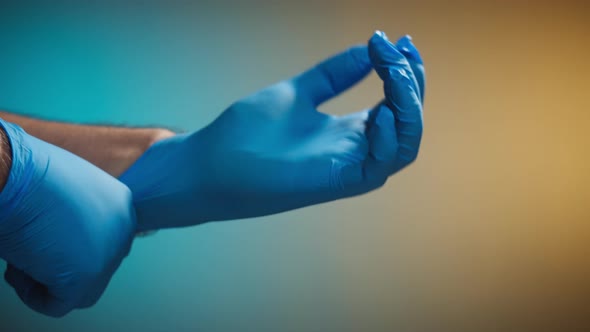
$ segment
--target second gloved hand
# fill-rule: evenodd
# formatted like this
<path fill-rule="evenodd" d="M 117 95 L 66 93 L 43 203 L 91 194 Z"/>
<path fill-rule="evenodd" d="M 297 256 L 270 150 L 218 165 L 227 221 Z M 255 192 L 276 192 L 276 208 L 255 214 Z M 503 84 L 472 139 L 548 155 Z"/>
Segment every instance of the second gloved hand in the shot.
<path fill-rule="evenodd" d="M 101 296 L 115 271 L 129 251 L 136 231 L 136 222 L 131 193 L 126 186 L 88 162 L 64 150 L 29 135 L 18 126 L 0 120 L 0 124 L 4 129 L 10 145 L 2 148 L 5 153 L 11 156 L 11 165 L 7 181 L 0 195 L 0 257 L 8 263 L 4 278 L 14 289 L 22 301 L 32 309 L 49 316 L 60 317 L 77 308 L 85 308 L 94 304 Z"/>
<path fill-rule="evenodd" d="M 383 185 L 388 177 L 412 162 L 418 153 L 422 132 L 422 101 L 424 86 L 424 68 L 418 52 L 407 36 L 394 45 L 379 31 L 370 40 L 368 46 L 353 47 L 326 60 L 296 77 L 278 83 L 235 103 L 210 125 L 197 132 L 175 136 L 156 143 L 119 178 L 133 191 L 140 231 L 192 225 L 208 221 L 235 219 L 266 215 L 365 193 Z M 318 106 L 355 84 L 374 68 L 384 83 L 384 99 L 373 108 L 344 116 L 334 116 L 317 111 Z"/>

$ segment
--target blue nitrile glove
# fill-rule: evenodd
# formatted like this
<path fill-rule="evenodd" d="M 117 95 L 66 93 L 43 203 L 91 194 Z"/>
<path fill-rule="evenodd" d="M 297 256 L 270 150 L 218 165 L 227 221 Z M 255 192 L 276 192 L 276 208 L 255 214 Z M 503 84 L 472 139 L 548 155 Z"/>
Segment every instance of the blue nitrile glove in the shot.
<path fill-rule="evenodd" d="M 136 222 L 131 193 L 126 186 L 88 162 L 64 150 L 29 135 L 17 126 L 0 120 L 0 125 L 4 128 L 12 150 L 12 164 L 7 181 L 0 195 L 0 257 L 8 263 L 4 278 L 16 291 L 21 300 L 32 309 L 49 316 L 60 317 L 74 309 L 91 306 L 98 300 L 121 261 L 129 252 L 136 229 Z"/>
<path fill-rule="evenodd" d="M 175 136 L 156 143 L 119 178 L 132 190 L 138 218 L 138 227 L 143 230 L 194 225 L 202 222 L 261 216 L 365 193 L 383 185 L 387 178 L 413 161 L 417 157 L 422 131 L 422 89 L 424 78 L 423 66 L 418 52 L 407 37 L 402 38 L 395 47 L 382 32 L 377 32 L 370 40 L 368 46 L 353 47 L 321 63 L 296 77 L 280 82 L 235 103 L 211 124 L 200 131 Z M 385 99 L 372 109 L 344 116 L 335 116 L 319 112 L 316 107 L 355 84 L 368 74 L 374 67 L 384 83 Z"/>

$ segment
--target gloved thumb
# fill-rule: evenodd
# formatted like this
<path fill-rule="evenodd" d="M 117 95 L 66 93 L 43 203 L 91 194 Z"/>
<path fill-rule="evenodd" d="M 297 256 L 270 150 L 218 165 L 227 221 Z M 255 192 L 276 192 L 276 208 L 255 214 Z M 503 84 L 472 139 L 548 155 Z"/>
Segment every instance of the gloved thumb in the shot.
<path fill-rule="evenodd" d="M 4 277 L 7 283 L 14 288 L 19 297 L 27 306 L 36 311 L 49 316 L 56 317 L 62 317 L 72 310 L 74 306 L 69 304 L 62 300 L 56 298 L 51 294 L 46 286 L 38 282 L 22 271 L 10 264 L 8 264 Z"/>

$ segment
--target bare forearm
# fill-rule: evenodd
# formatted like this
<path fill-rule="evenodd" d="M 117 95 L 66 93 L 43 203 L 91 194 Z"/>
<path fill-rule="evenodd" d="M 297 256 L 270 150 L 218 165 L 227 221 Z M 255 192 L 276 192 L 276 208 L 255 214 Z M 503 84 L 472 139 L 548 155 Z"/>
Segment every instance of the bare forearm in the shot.
<path fill-rule="evenodd" d="M 156 141 L 174 135 L 170 130 L 157 128 L 134 128 L 116 127 L 72 124 L 41 120 L 0 111 L 0 117 L 7 121 L 12 122 L 20 126 L 31 135 L 67 150 L 89 161 L 113 176 L 119 176 L 129 167 Z"/>

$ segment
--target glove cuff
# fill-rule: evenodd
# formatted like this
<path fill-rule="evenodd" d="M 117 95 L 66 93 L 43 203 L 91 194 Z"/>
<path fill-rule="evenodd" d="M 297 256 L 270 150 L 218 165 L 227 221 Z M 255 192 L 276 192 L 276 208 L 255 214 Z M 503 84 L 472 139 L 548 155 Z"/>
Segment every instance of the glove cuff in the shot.
<path fill-rule="evenodd" d="M 48 160 L 48 156 L 44 153 L 37 153 L 34 149 L 34 144 L 31 144 L 29 135 L 19 126 L 0 119 L 0 126 L 4 129 L 10 147 L 11 163 L 6 182 L 3 189 L 0 193 L 0 234 L 5 232 L 9 226 L 9 219 L 17 213 L 21 202 L 26 195 L 30 190 L 30 186 L 34 179 L 35 168 L 40 166 L 46 168 Z"/>

